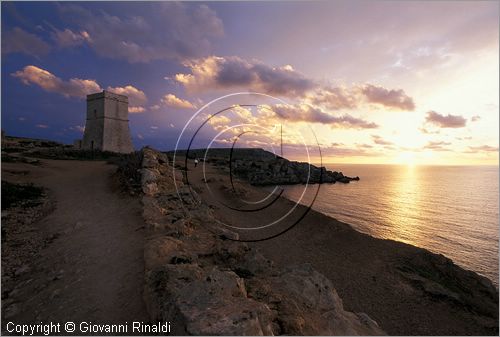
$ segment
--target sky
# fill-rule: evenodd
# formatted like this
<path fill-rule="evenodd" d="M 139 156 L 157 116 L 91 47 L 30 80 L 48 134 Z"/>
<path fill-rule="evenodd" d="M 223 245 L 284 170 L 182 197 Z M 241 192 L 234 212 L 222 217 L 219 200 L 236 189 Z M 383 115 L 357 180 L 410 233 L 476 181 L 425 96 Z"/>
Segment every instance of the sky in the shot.
<path fill-rule="evenodd" d="M 281 151 L 287 158 L 328 163 L 358 163 L 422 165 L 498 165 L 499 127 L 499 3 L 495 1 L 333 1 L 294 2 L 2 2 L 1 128 L 9 135 L 51 139 L 70 144 L 83 136 L 86 114 L 86 95 L 106 90 L 128 96 L 131 137 L 136 149 L 149 145 L 162 150 L 191 147 L 260 147 L 273 151 Z"/>

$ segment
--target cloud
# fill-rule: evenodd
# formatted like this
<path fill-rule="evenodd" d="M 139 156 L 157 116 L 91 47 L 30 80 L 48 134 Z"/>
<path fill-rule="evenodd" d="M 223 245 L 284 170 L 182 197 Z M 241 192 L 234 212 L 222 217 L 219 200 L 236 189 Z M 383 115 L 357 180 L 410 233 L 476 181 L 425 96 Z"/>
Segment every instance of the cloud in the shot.
<path fill-rule="evenodd" d="M 415 106 L 413 99 L 406 94 L 402 89 L 388 89 L 370 84 L 358 85 L 348 88 L 340 86 L 323 85 L 312 79 L 305 76 L 289 65 L 278 67 L 272 67 L 256 60 L 246 60 L 236 56 L 223 57 L 215 56 L 205 58 L 185 61 L 184 65 L 189 69 L 190 73 L 178 73 L 172 78 L 184 86 L 188 91 L 197 92 L 210 90 L 227 89 L 247 90 L 295 98 L 303 98 L 304 102 L 316 106 L 320 106 L 331 110 L 354 109 L 365 104 L 383 106 L 391 109 L 414 110 Z"/>
<path fill-rule="evenodd" d="M 85 131 L 85 126 L 76 125 L 75 128 L 77 130 L 82 133 Z"/>
<path fill-rule="evenodd" d="M 333 146 L 331 147 L 327 147 L 321 148 L 321 152 L 324 159 L 325 158 L 334 156 L 341 157 L 368 157 L 377 156 L 381 154 L 371 149 L 367 149 L 363 147 L 359 148 L 353 148 L 345 147 Z"/>
<path fill-rule="evenodd" d="M 20 79 L 24 84 L 29 85 L 34 84 L 46 91 L 60 94 L 66 97 L 86 98 L 86 95 L 102 91 L 100 85 L 94 80 L 74 78 L 66 81 L 45 70 L 32 65 L 29 65 L 11 75 Z M 144 92 L 137 88 L 131 85 L 121 87 L 108 87 L 107 90 L 118 94 L 129 96 L 129 113 L 141 113 L 147 110 L 143 107 L 147 102 L 147 98 Z"/>
<path fill-rule="evenodd" d="M 131 85 L 127 85 L 123 87 L 108 87 L 107 90 L 113 92 L 117 94 L 124 95 L 128 97 L 129 105 L 128 109 L 129 113 L 142 113 L 147 110 L 143 107 L 147 102 L 147 97 L 143 91 Z"/>
<path fill-rule="evenodd" d="M 424 134 L 439 134 L 440 132 L 440 130 L 438 129 L 434 130 L 430 130 L 427 128 L 423 126 L 417 129 L 419 130 Z"/>
<path fill-rule="evenodd" d="M 281 67 L 271 67 L 259 61 L 248 61 L 236 56 L 224 57 L 211 56 L 203 59 L 193 60 L 185 62 L 184 65 L 189 68 L 191 73 L 187 74 L 180 73 L 175 75 L 175 80 L 180 83 L 187 89 L 191 91 L 201 91 L 209 89 L 231 89 L 235 88 L 263 92 L 273 95 L 280 95 L 291 96 L 302 95 L 307 91 L 315 87 L 315 83 L 301 74 L 295 71 L 292 67 L 288 65 Z"/>
<path fill-rule="evenodd" d="M 192 103 L 186 100 L 179 98 L 172 94 L 167 94 L 162 98 L 161 102 L 166 106 L 179 109 L 194 109 L 195 107 Z"/>
<path fill-rule="evenodd" d="M 367 144 L 357 144 L 357 147 L 360 148 L 365 148 L 369 149 L 373 148 L 373 145 Z"/>
<path fill-rule="evenodd" d="M 319 105 L 332 110 L 347 109 L 354 109 L 365 104 L 381 106 L 391 109 L 406 110 L 410 111 L 415 109 L 415 105 L 413 99 L 406 94 L 403 89 L 387 89 L 383 87 L 370 84 L 364 84 L 362 85 L 356 85 L 350 88 L 342 86 L 326 86 L 324 87 L 318 86 L 317 89 L 309 93 L 306 98 L 310 102 L 315 105 Z"/>
<path fill-rule="evenodd" d="M 219 131 L 225 129 L 230 125 L 231 125 L 231 119 L 226 116 L 222 115 L 216 115 L 218 116 L 213 116 L 208 120 L 208 124 L 212 126 L 214 130 Z"/>
<path fill-rule="evenodd" d="M 382 145 L 393 145 L 393 143 L 389 141 L 384 140 L 381 136 L 375 135 L 371 135 L 372 139 L 375 144 Z"/>
<path fill-rule="evenodd" d="M 68 129 L 72 131 L 76 131 L 82 133 L 85 131 L 85 126 L 75 125 L 77 126 L 72 126 L 68 128 Z"/>
<path fill-rule="evenodd" d="M 379 104 L 386 107 L 404 110 L 415 110 L 415 105 L 413 99 L 407 95 L 405 93 L 402 89 L 394 90 L 390 90 L 382 87 L 369 84 L 367 84 L 361 87 L 361 91 L 365 96 L 368 102 L 371 103 Z"/>
<path fill-rule="evenodd" d="M 130 16 L 112 15 L 104 11 L 92 11 L 75 4 L 64 4 L 58 5 L 60 15 L 89 35 L 89 44 L 99 56 L 115 59 L 124 59 L 131 63 L 146 62 L 164 59 L 181 59 L 199 57 L 209 54 L 212 44 L 211 40 L 224 36 L 223 24 L 214 11 L 204 4 L 188 4 L 177 2 L 142 3 L 138 14 Z"/>
<path fill-rule="evenodd" d="M 128 111 L 130 113 L 142 113 L 146 111 L 147 110 L 143 107 L 137 106 L 129 106 Z"/>
<path fill-rule="evenodd" d="M 92 41 L 89 34 L 84 30 L 80 32 L 74 32 L 67 28 L 63 30 L 54 29 L 54 31 L 52 34 L 52 39 L 56 42 L 59 47 L 73 47 L 81 45 L 86 42 L 90 42 Z"/>
<path fill-rule="evenodd" d="M 49 128 L 49 126 L 45 124 L 37 124 L 36 126 L 37 128 L 41 128 L 44 129 Z"/>
<path fill-rule="evenodd" d="M 471 117 L 471 122 L 475 122 L 480 120 L 481 118 L 481 116 L 477 115 Z"/>
<path fill-rule="evenodd" d="M 2 54 L 17 53 L 23 53 L 29 55 L 39 57 L 48 54 L 50 50 L 50 46 L 44 41 L 36 35 L 29 33 L 20 28 L 16 27 L 9 31 L 2 33 Z"/>
<path fill-rule="evenodd" d="M 451 145 L 451 143 L 450 142 L 438 141 L 430 141 L 422 148 L 425 149 L 437 151 L 452 151 L 444 146 Z"/>
<path fill-rule="evenodd" d="M 311 94 L 307 96 L 308 101 L 315 105 L 320 105 L 332 110 L 347 109 L 352 109 L 356 108 L 359 104 L 359 98 L 355 92 L 344 87 L 328 87 L 326 88 L 320 88 Z"/>
<path fill-rule="evenodd" d="M 54 75 L 48 71 L 32 65 L 29 65 L 11 75 L 21 80 L 24 84 L 29 85 L 34 84 L 46 91 L 58 93 L 67 97 L 75 97 L 84 98 L 88 94 L 94 93 L 102 91 L 101 87 L 97 84 L 95 80 L 74 78 L 66 81 Z"/>
<path fill-rule="evenodd" d="M 487 145 L 483 145 L 481 146 L 469 146 L 471 152 L 498 152 L 500 148 Z"/>
<path fill-rule="evenodd" d="M 432 124 L 441 128 L 460 128 L 466 126 L 466 119 L 462 116 L 447 114 L 449 115 L 442 115 L 434 111 L 428 111 L 426 117 L 426 123 Z"/>
<path fill-rule="evenodd" d="M 293 105 L 283 104 L 277 104 L 272 106 L 272 110 L 280 117 L 285 119 L 288 121 L 294 121 L 298 122 L 301 121 L 315 123 L 328 124 L 335 127 L 361 129 L 367 129 L 378 128 L 377 124 L 360 119 L 347 114 L 340 116 L 334 116 L 323 111 L 319 108 L 306 104 Z"/>

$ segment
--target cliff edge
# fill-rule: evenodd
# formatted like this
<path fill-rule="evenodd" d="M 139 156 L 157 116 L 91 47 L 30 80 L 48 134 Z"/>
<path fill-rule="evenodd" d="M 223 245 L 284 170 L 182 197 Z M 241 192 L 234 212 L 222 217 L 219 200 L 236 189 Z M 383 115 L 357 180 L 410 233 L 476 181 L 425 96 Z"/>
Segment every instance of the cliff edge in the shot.
<path fill-rule="evenodd" d="M 144 297 L 151 319 L 171 322 L 174 334 L 229 335 L 381 335 L 385 332 L 366 314 L 346 311 L 331 281 L 307 264 L 279 268 L 257 251 L 240 242 L 231 241 L 223 238 L 237 238 L 237 234 L 221 228 L 211 210 L 189 186 L 183 185 L 181 175 L 175 177 L 166 155 L 145 147 L 143 154 L 141 173 L 143 197 L 143 217 L 146 223 L 147 237 L 145 247 L 146 281 Z"/>

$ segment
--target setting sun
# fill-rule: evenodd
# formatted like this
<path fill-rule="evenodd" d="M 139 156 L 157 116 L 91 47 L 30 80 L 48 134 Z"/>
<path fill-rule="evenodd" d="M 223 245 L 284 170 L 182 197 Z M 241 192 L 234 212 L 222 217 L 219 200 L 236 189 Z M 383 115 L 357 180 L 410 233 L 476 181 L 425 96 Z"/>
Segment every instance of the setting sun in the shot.
<path fill-rule="evenodd" d="M 396 163 L 402 165 L 413 166 L 417 164 L 415 154 L 411 152 L 402 152 L 398 157 L 397 156 Z"/>
<path fill-rule="evenodd" d="M 499 2 L 466 0 L 204 1 L 13 1 L 1 1 L 1 45 L 2 303 L 2 335 L 116 335 L 353 336 L 456 335 L 499 336 L 499 231 Z"/>

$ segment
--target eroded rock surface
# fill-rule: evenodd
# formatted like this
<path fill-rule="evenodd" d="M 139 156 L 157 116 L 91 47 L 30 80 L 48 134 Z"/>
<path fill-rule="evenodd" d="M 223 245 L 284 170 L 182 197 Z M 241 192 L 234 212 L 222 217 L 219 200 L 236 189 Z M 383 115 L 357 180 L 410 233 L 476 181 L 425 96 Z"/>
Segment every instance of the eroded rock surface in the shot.
<path fill-rule="evenodd" d="M 237 238 L 237 234 L 220 226 L 208 206 L 202 203 L 196 192 L 182 183 L 182 176 L 175 174 L 165 155 L 146 147 L 143 151 L 143 216 L 146 223 L 148 236 L 145 249 L 146 277 L 145 300 L 152 320 L 171 321 L 175 334 L 228 335 L 380 335 L 385 333 L 367 314 L 344 311 L 342 302 L 330 281 L 308 265 L 291 266 L 285 269 L 277 268 L 261 254 L 240 242 L 228 240 L 227 238 Z"/>

